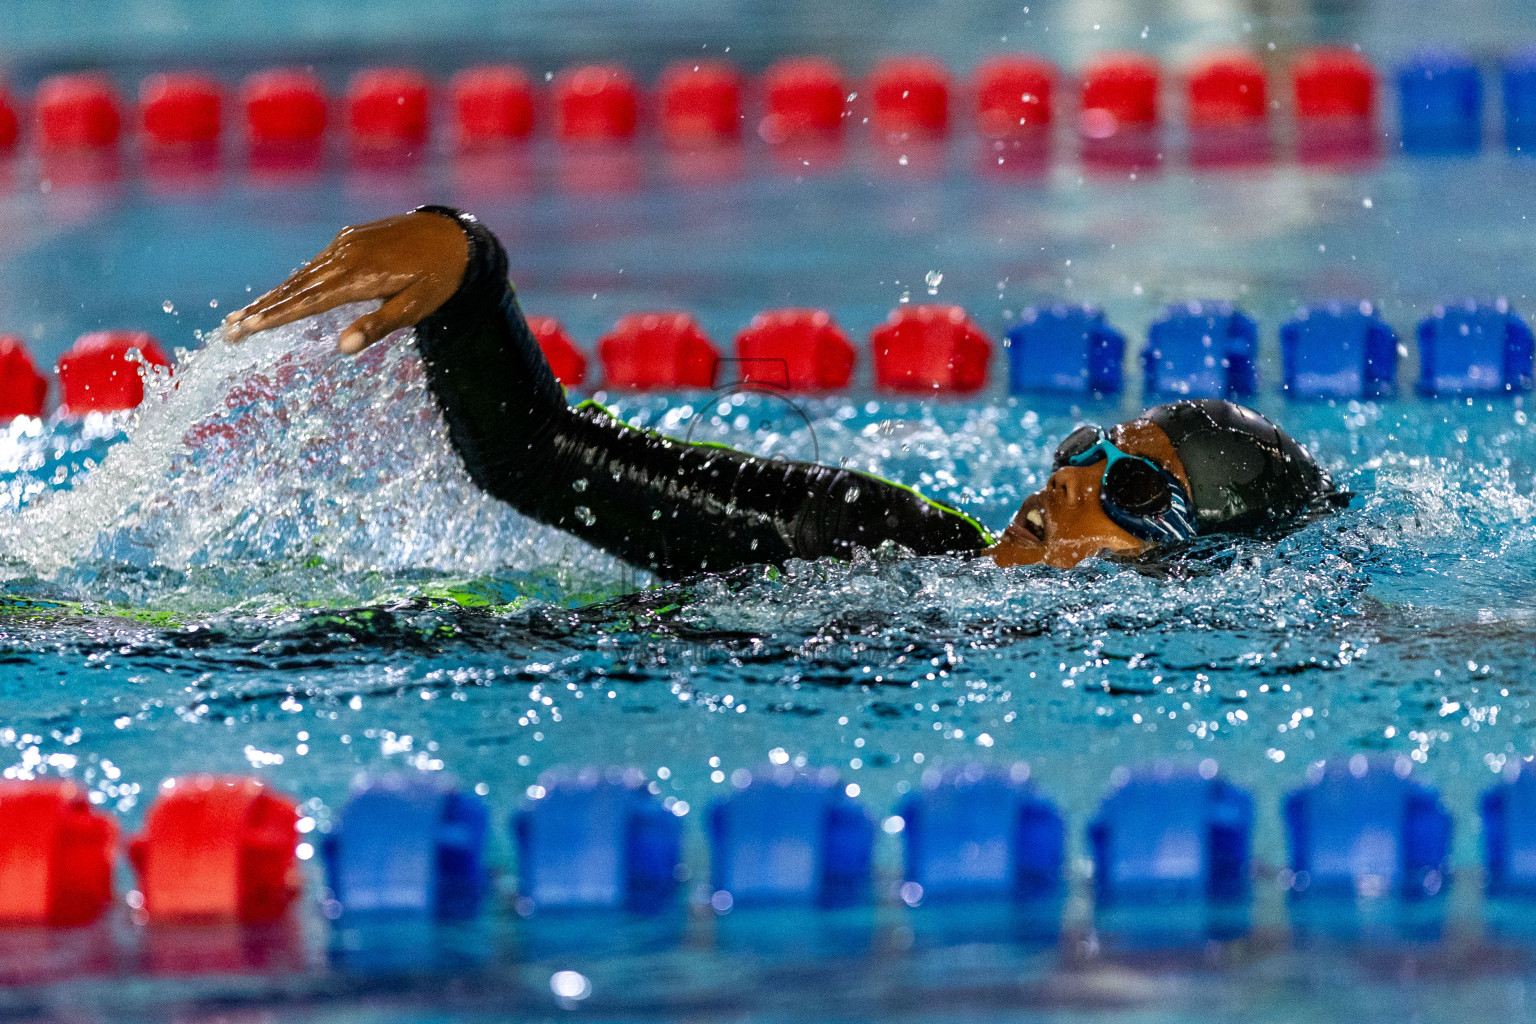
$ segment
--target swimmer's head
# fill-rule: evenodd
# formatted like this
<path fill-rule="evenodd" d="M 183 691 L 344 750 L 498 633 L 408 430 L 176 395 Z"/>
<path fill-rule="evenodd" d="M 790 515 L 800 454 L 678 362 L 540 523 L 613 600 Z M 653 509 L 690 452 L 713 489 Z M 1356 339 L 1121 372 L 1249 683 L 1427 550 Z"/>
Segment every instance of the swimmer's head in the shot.
<path fill-rule="evenodd" d="M 1155 407 L 1143 416 L 1166 434 L 1188 478 L 1200 533 L 1256 533 L 1283 526 L 1304 513 L 1324 507 L 1337 492 L 1330 477 L 1317 464 L 1308 451 L 1274 423 L 1251 409 L 1223 400 L 1180 401 Z"/>
<path fill-rule="evenodd" d="M 1000 565 L 1043 563 L 1066 568 L 1103 551 L 1130 557 L 1204 535 L 1227 533 L 1261 533 L 1282 529 L 1308 512 L 1327 507 L 1336 494 L 1332 482 L 1303 446 L 1262 415 L 1229 401 L 1182 401 L 1154 407 L 1141 416 L 1105 431 L 1090 426 L 1077 429 L 1057 447 L 1052 474 L 1044 487 L 1026 500 L 992 553 Z"/>

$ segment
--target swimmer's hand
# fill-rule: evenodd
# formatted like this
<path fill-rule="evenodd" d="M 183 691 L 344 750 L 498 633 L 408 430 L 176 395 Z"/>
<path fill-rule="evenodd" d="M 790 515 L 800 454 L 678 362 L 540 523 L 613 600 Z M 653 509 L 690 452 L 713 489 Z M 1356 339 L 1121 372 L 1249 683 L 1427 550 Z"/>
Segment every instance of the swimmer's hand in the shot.
<path fill-rule="evenodd" d="M 413 326 L 442 306 L 460 286 L 469 261 L 469 242 L 456 220 L 438 213 L 419 211 L 344 228 L 328 246 L 276 288 L 224 319 L 226 342 L 236 342 L 253 333 L 281 326 L 353 301 L 382 300 L 380 308 L 354 321 L 340 336 L 337 347 L 345 354 L 354 355 L 397 329 Z"/>

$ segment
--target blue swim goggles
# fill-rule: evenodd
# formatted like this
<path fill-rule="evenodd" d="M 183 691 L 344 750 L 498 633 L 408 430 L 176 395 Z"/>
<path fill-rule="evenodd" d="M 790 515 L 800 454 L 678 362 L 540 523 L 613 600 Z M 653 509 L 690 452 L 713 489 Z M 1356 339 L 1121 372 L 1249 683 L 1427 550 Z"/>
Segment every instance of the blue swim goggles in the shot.
<path fill-rule="evenodd" d="M 1110 441 L 1101 427 L 1085 424 L 1069 434 L 1056 449 L 1052 471 L 1066 466 L 1087 467 L 1103 459 L 1105 466 L 1099 489 L 1100 503 L 1108 517 L 1118 526 L 1140 539 L 1160 543 L 1175 543 L 1191 539 L 1197 532 L 1186 492 L 1176 477 L 1149 459 L 1124 452 Z"/>

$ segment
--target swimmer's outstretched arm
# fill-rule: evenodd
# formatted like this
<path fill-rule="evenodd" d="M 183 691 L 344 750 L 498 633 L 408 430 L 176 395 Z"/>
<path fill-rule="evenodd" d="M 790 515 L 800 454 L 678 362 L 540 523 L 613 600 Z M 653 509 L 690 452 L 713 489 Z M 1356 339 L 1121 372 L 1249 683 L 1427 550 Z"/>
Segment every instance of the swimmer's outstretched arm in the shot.
<path fill-rule="evenodd" d="M 452 441 L 471 477 L 482 489 L 541 522 L 564 529 L 620 557 L 668 578 L 796 558 L 842 557 L 891 539 L 921 554 L 980 554 L 993 540 L 983 528 L 961 513 L 893 483 L 851 470 L 760 458 L 722 446 L 686 442 L 624 425 L 593 402 L 571 408 L 526 322 L 507 277 L 507 254 L 493 234 L 471 216 L 446 207 L 425 207 L 413 213 L 347 229 L 325 250 L 280 287 L 227 319 L 230 341 L 352 301 L 383 299 L 383 305 L 342 332 L 340 349 L 353 354 L 400 327 L 414 326 L 429 384 L 444 414 Z"/>

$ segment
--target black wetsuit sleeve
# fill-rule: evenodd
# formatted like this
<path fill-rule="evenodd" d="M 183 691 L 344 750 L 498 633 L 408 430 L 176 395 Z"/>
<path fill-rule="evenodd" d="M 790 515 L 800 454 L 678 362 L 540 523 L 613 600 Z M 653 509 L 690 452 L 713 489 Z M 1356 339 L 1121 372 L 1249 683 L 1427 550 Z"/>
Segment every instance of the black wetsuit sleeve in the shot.
<path fill-rule="evenodd" d="M 451 441 L 476 485 L 532 518 L 567 531 L 627 561 L 671 578 L 793 558 L 848 557 L 856 550 L 894 541 L 919 554 L 974 554 L 992 542 L 985 529 L 957 511 L 899 485 L 863 473 L 816 464 L 763 459 L 719 445 L 690 443 L 624 425 L 593 402 L 572 409 L 526 322 L 507 277 L 507 255 L 495 236 L 474 218 L 447 207 L 423 207 L 425 211 L 457 219 L 470 243 L 470 260 L 460 287 L 442 307 L 419 323 L 415 334 L 429 384 L 445 417 Z"/>

